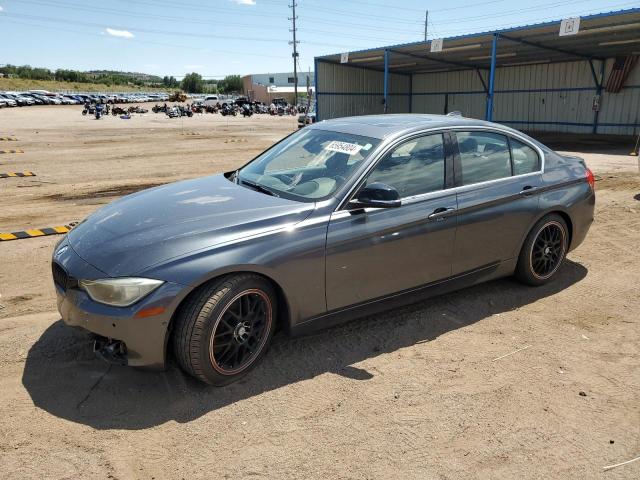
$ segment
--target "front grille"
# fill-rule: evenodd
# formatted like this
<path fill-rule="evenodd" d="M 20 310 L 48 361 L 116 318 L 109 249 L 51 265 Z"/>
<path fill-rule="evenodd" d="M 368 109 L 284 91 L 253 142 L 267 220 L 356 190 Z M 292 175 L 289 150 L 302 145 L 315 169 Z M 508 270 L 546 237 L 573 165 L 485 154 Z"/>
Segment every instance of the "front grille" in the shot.
<path fill-rule="evenodd" d="M 66 290 L 69 282 L 69 277 L 67 273 L 64 268 L 57 263 L 52 261 L 52 270 L 54 283 L 64 290 Z"/>

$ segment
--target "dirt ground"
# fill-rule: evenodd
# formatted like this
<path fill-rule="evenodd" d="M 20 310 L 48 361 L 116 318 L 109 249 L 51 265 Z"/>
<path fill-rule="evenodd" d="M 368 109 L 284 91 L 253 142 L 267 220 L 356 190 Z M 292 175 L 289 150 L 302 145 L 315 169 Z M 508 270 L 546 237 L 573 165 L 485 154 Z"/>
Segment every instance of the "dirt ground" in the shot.
<path fill-rule="evenodd" d="M 606 471 L 602 468 L 640 456 L 640 179 L 636 160 L 626 146 L 585 144 L 581 154 L 564 138 L 562 149 L 585 157 L 598 178 L 597 218 L 585 243 L 571 254 L 557 281 L 542 288 L 529 288 L 504 279 L 340 326 L 308 338 L 278 338 L 262 364 L 240 383 L 220 389 L 199 385 L 173 366 L 159 374 L 108 365 L 94 358 L 87 337 L 63 326 L 56 311 L 50 272 L 50 254 L 59 236 L 0 242 L 0 479 L 50 478 L 187 479 L 210 478 L 414 478 L 418 479 L 513 478 L 640 479 L 640 461 Z M 0 149 L 21 148 L 25 154 L 0 154 L 0 172 L 32 170 L 38 177 L 0 180 L 0 232 L 55 226 L 79 220 L 120 195 L 149 186 L 226 170 L 240 165 L 295 128 L 295 118 L 198 116 L 182 120 L 151 114 L 127 120 L 111 117 L 99 121 L 81 116 L 78 106 L 17 108 L 0 111 L 0 136 L 16 135 L 18 142 L 0 142 Z"/>

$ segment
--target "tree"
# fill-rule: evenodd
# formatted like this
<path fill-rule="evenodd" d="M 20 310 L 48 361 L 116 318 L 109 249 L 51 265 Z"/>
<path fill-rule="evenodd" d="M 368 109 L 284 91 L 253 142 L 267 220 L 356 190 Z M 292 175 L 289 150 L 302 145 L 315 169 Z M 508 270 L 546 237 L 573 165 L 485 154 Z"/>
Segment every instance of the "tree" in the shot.
<path fill-rule="evenodd" d="M 162 81 L 163 85 L 163 86 L 167 87 L 172 88 L 178 87 L 179 83 L 175 77 L 171 76 L 165 76 Z"/>
<path fill-rule="evenodd" d="M 185 92 L 192 93 L 202 93 L 203 91 L 204 83 L 201 75 L 197 73 L 193 72 L 184 77 L 181 83 L 181 87 Z"/>
<path fill-rule="evenodd" d="M 240 93 L 243 89 L 243 83 L 241 77 L 238 75 L 229 75 L 224 78 L 218 85 L 219 90 L 224 93 Z"/>

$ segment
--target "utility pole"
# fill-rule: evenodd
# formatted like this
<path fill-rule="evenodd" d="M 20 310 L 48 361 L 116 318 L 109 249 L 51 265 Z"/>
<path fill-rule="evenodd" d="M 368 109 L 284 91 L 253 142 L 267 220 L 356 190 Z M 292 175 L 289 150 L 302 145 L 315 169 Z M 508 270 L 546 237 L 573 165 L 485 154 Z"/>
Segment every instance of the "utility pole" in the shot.
<path fill-rule="evenodd" d="M 427 9 L 425 16 L 424 36 L 424 41 L 427 42 L 428 26 L 428 11 Z"/>
<path fill-rule="evenodd" d="M 297 46 L 298 42 L 296 38 L 297 29 L 296 28 L 296 22 L 297 18 L 295 9 L 297 5 L 295 0 L 293 0 L 291 5 L 288 7 L 292 8 L 292 17 L 288 19 L 292 21 L 292 27 L 293 41 L 288 43 L 293 44 L 293 53 L 292 53 L 294 68 L 294 105 L 298 106 L 297 105 L 298 93 L 298 82 L 297 69 L 298 57 Z"/>

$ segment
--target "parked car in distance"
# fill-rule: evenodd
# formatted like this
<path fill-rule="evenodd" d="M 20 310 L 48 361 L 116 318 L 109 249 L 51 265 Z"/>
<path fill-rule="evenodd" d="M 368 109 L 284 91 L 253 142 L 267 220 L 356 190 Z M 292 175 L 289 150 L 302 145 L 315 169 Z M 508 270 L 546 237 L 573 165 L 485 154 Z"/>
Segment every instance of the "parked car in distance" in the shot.
<path fill-rule="evenodd" d="M 299 115 L 298 118 L 298 128 L 302 128 L 308 125 L 315 123 L 316 117 L 316 115 L 314 111 L 310 111 L 309 113 L 304 113 Z"/>
<path fill-rule="evenodd" d="M 31 98 L 37 106 L 38 105 L 43 105 L 47 103 L 39 96 L 34 94 L 27 93 L 23 93 L 22 96 Z"/>
<path fill-rule="evenodd" d="M 12 99 L 16 102 L 18 106 L 27 106 L 34 105 L 34 100 L 28 97 L 23 96 L 19 94 L 12 92 L 6 92 L 5 95 Z"/>
<path fill-rule="evenodd" d="M 220 102 L 220 97 L 217 95 L 209 95 L 205 97 L 203 102 L 205 105 L 214 106 Z"/>
<path fill-rule="evenodd" d="M 12 97 L 8 95 L 0 93 L 0 99 L 4 101 L 7 107 L 14 107 L 18 106 L 16 100 Z"/>
<path fill-rule="evenodd" d="M 164 185 L 124 197 L 99 210 L 75 227 L 53 250 L 52 269 L 60 315 L 67 325 L 80 327 L 96 335 L 96 352 L 108 361 L 135 366 L 164 368 L 169 349 L 186 372 L 207 383 L 223 386 L 245 375 L 263 356 L 276 329 L 295 335 L 511 274 L 526 285 L 539 286 L 556 278 L 568 252 L 582 243 L 592 223 L 595 203 L 594 177 L 582 159 L 559 155 L 534 139 L 506 126 L 455 116 L 419 115 L 379 115 L 337 119 L 313 124 L 290 135 L 236 171 Z"/>

